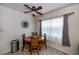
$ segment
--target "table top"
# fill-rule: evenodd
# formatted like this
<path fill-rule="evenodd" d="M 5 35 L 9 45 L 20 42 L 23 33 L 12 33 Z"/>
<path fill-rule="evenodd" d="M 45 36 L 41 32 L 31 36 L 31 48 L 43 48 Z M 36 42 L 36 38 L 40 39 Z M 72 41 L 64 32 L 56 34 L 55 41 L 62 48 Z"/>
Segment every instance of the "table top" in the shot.
<path fill-rule="evenodd" d="M 31 36 L 27 36 L 29 37 L 25 37 L 25 41 L 31 41 Z M 44 37 L 39 36 L 39 38 L 38 36 L 39 40 L 44 40 Z"/>

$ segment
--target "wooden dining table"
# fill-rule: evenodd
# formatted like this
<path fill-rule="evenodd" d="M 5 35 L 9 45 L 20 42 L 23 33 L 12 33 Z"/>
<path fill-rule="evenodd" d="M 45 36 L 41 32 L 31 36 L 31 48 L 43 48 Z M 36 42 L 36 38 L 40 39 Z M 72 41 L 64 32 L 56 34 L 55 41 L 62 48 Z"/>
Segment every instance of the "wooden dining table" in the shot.
<path fill-rule="evenodd" d="M 29 47 L 27 48 L 29 48 L 29 52 L 31 52 L 31 48 L 32 46 L 31 47 L 32 41 L 32 39 L 37 39 L 38 37 L 39 41 L 39 50 L 40 52 L 43 45 L 42 44 L 44 40 L 43 37 L 39 36 L 35 37 L 29 36 L 27 38 L 26 36 L 24 40 L 25 42 L 26 43 L 27 43 Z M 23 47 L 22 52 L 24 49 Z M 37 43 L 36 41 L 35 43 Z"/>
<path fill-rule="evenodd" d="M 38 37 L 39 39 L 40 51 L 43 46 L 42 43 L 44 42 L 44 38 L 40 36 Z M 24 41 L 30 45 L 31 44 L 31 40 L 32 36 L 28 36 L 27 38 L 26 36 Z"/>
<path fill-rule="evenodd" d="M 31 44 L 31 40 L 32 36 L 27 36 L 29 37 L 25 37 L 25 42 L 29 43 L 30 44 Z M 40 45 L 44 40 L 44 38 L 40 36 L 38 36 L 39 40 Z"/>

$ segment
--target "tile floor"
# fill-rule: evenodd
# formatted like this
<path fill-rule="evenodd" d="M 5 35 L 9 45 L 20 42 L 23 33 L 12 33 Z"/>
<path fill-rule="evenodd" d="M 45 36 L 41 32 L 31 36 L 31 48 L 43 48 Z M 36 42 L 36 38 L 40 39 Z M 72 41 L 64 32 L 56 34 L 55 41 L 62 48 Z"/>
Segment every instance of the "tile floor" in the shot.
<path fill-rule="evenodd" d="M 39 53 L 39 55 L 67 55 L 67 54 L 60 51 L 56 49 L 49 47 L 47 49 L 43 48 Z M 30 55 L 30 52 L 29 54 L 28 49 L 24 49 L 23 53 L 21 50 L 21 49 L 15 53 L 10 53 L 10 52 L 3 55 Z M 35 53 L 34 51 L 32 55 L 37 55 L 36 51 Z"/>

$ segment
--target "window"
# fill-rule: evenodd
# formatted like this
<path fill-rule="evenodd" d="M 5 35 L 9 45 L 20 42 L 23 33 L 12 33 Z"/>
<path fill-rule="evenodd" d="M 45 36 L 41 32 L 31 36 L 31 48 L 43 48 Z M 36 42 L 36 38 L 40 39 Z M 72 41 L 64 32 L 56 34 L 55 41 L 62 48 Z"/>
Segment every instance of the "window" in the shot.
<path fill-rule="evenodd" d="M 63 44 L 62 43 L 62 37 L 63 25 L 63 17 L 64 16 L 53 19 L 47 20 L 42 21 L 42 25 L 41 23 L 42 27 L 42 34 L 45 33 L 47 34 L 47 37 L 49 37 L 49 40 L 59 43 Z"/>
<path fill-rule="evenodd" d="M 48 35 L 46 36 L 50 36 L 50 29 L 51 31 L 50 26 L 50 21 L 48 20 L 44 20 L 46 21 L 42 21 L 42 34 L 45 33 Z"/>

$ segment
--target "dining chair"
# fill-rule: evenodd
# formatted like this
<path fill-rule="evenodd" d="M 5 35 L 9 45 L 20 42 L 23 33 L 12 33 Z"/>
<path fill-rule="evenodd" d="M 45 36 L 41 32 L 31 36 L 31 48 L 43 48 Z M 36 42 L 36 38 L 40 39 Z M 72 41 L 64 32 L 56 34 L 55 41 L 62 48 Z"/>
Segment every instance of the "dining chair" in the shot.
<path fill-rule="evenodd" d="M 22 34 L 22 38 L 23 42 L 22 53 L 23 51 L 25 46 L 27 45 L 29 48 L 29 44 L 26 40 L 25 42 L 25 34 Z"/>
<path fill-rule="evenodd" d="M 43 39 L 42 43 L 44 46 L 46 50 L 47 48 L 47 40 L 45 32 L 43 36 L 42 34 Z"/>
<path fill-rule="evenodd" d="M 32 54 L 33 50 L 37 51 L 38 55 L 39 53 L 40 46 L 39 43 L 39 38 L 31 38 L 31 42 L 30 49 L 30 54 Z"/>
<path fill-rule="evenodd" d="M 38 36 L 38 33 L 36 32 L 32 32 L 32 38 L 34 36 Z"/>
<path fill-rule="evenodd" d="M 44 45 L 47 50 L 47 40 L 45 32 L 44 34 Z"/>

